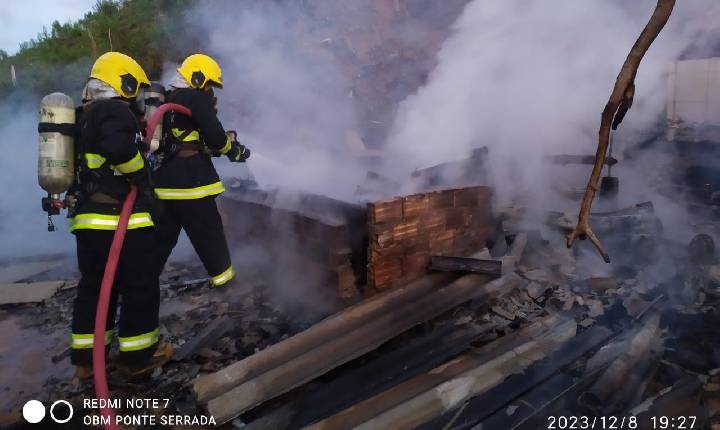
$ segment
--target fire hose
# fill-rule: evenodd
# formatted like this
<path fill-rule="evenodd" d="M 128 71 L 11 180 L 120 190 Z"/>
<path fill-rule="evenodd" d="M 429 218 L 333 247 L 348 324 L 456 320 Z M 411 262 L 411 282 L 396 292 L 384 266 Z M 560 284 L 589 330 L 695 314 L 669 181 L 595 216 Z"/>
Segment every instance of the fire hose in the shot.
<path fill-rule="evenodd" d="M 105 335 L 110 299 L 119 259 L 122 249 L 130 217 L 134 206 L 138 191 L 136 185 L 131 185 L 130 190 L 123 203 L 120 214 L 117 228 L 114 234 L 103 276 L 97 305 L 94 331 L 93 354 L 93 369 L 96 397 L 100 399 L 109 400 L 109 392 L 106 372 Z M 146 138 L 151 140 L 157 126 L 166 112 L 172 110 L 187 116 L 192 116 L 191 110 L 178 104 L 168 103 L 159 106 L 147 122 Z M 105 430 L 115 430 L 119 428 L 116 423 L 114 411 L 108 406 L 110 402 L 104 402 L 105 407 L 101 407 L 101 415 L 106 418 Z"/>

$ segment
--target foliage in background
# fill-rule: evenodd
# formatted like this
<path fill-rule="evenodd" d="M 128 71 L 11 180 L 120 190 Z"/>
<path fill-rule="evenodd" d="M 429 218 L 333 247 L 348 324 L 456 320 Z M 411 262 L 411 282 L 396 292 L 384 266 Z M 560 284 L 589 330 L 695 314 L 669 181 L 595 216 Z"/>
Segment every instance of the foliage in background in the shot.
<path fill-rule="evenodd" d="M 55 91 L 62 91 L 77 96 L 82 89 L 92 62 L 102 53 L 112 50 L 123 52 L 135 58 L 145 69 L 151 79 L 159 79 L 164 63 L 180 61 L 187 54 L 201 49 L 198 35 L 188 29 L 185 12 L 196 0 L 98 0 L 92 10 L 79 20 L 62 24 L 56 21 L 31 41 L 22 43 L 17 54 L 10 56 L 0 50 L 0 99 L 6 99 L 13 90 L 40 95 Z M 13 86 L 10 66 L 14 66 L 17 79 L 17 88 Z"/>

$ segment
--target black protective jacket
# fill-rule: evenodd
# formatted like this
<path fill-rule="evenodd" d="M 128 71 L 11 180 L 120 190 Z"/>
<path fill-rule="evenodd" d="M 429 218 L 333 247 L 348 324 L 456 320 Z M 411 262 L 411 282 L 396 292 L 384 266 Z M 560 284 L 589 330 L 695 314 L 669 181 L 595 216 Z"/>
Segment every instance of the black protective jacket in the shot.
<path fill-rule="evenodd" d="M 149 171 L 140 150 L 141 135 L 139 123 L 128 103 L 118 99 L 107 99 L 89 103 L 79 110 L 76 122 L 76 181 L 71 190 L 78 193 L 80 197 L 71 226 L 71 230 L 84 229 L 115 230 L 115 227 L 108 220 L 113 221 L 106 216 L 116 217 L 120 213 L 121 205 L 129 191 L 131 182 L 144 189 L 150 186 Z M 149 202 L 145 201 L 145 196 L 140 191 L 133 212 L 135 221 L 131 218 L 130 228 L 148 227 L 152 225 L 147 209 Z M 103 202 L 95 201 L 94 195 L 103 195 Z M 113 199 L 118 203 L 110 203 Z M 141 212 L 142 216 L 134 216 Z"/>
<path fill-rule="evenodd" d="M 167 113 L 163 122 L 163 132 L 165 136 L 161 148 L 164 158 L 159 168 L 153 173 L 153 181 L 156 188 L 156 193 L 160 199 L 184 200 L 200 198 L 220 194 L 224 190 L 208 153 L 223 154 L 230 150 L 231 142 L 226 135 L 222 125 L 217 117 L 212 93 L 190 88 L 172 90 L 166 97 L 166 102 L 179 104 L 191 109 L 192 117 L 173 112 Z M 201 149 L 197 154 L 186 158 L 173 155 L 173 151 L 168 148 L 176 144 L 181 148 L 196 148 Z"/>

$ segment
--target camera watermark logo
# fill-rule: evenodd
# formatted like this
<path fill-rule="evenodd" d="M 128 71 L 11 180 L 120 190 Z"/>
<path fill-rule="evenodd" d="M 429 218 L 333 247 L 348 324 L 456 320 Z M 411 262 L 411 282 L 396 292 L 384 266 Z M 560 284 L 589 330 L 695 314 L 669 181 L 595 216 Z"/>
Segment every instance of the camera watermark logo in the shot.
<path fill-rule="evenodd" d="M 72 405 L 66 400 L 56 400 L 50 407 L 49 412 L 50 416 L 55 423 L 62 424 L 69 422 L 72 419 L 74 412 Z M 33 424 L 41 422 L 44 418 L 46 414 L 46 409 L 43 403 L 37 400 L 29 400 L 23 407 L 22 413 L 25 420 L 29 423 Z"/>
<path fill-rule="evenodd" d="M 35 400 L 30 400 L 23 405 L 22 413 L 25 420 L 29 423 L 35 424 L 40 422 L 45 416 L 46 412 L 45 407 L 41 401 Z"/>

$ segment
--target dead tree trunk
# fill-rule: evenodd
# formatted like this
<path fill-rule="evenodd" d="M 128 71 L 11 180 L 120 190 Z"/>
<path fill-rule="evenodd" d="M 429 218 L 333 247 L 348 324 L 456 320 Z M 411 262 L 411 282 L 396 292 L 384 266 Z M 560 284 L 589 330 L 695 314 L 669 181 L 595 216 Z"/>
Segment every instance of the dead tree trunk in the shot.
<path fill-rule="evenodd" d="M 576 239 L 588 237 L 596 247 L 606 262 L 610 263 L 610 257 L 590 227 L 589 221 L 592 202 L 596 193 L 608 146 L 611 127 L 614 131 L 622 121 L 625 115 L 632 105 L 635 88 L 634 81 L 640 64 L 646 52 L 664 27 L 672 13 L 677 0 L 658 0 L 656 8 L 648 23 L 635 43 L 627 57 L 616 80 L 614 88 L 609 100 L 602 113 L 599 134 L 599 143 L 595 158 L 595 163 L 581 205 L 577 226 L 567 237 L 567 244 L 570 248 Z"/>

